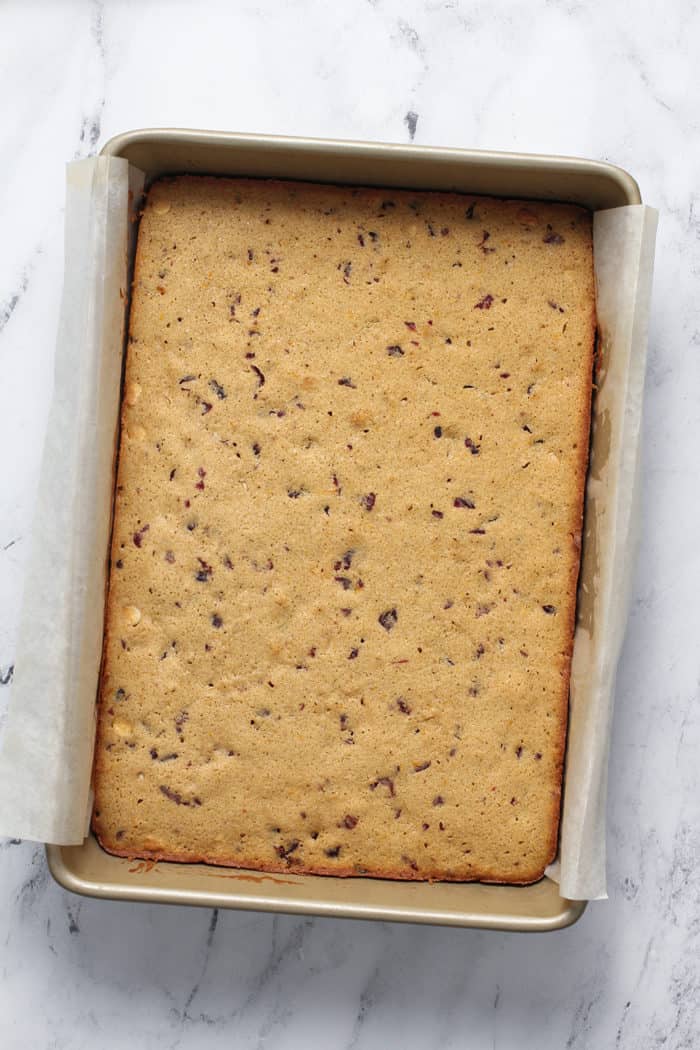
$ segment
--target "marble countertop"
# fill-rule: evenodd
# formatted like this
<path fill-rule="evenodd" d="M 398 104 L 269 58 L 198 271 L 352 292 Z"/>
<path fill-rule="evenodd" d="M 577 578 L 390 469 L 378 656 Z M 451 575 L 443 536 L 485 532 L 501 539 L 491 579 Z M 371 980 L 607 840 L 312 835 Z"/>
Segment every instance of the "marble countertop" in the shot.
<path fill-rule="evenodd" d="M 4 188 L 0 204 L 0 727 L 12 685 L 16 623 L 43 436 L 51 392 L 52 360 L 61 289 L 64 162 L 94 153 L 112 134 L 138 126 L 183 126 L 574 154 L 613 161 L 636 175 L 645 200 L 661 209 L 644 424 L 642 538 L 629 629 L 619 672 L 609 785 L 609 901 L 592 904 L 576 927 L 553 935 L 522 935 L 84 901 L 57 888 L 47 872 L 42 846 L 0 841 L 0 1010 L 4 1048 L 295 1048 L 559 1048 L 688 1049 L 700 1045 L 700 932 L 698 784 L 700 647 L 698 641 L 699 498 L 693 495 L 700 455 L 700 321 L 696 304 L 700 261 L 700 126 L 694 101 L 700 12 L 692 0 L 631 6 L 623 0 L 591 5 L 574 0 L 351 0 L 340 5 L 318 0 L 184 3 L 63 0 L 27 3 L 9 1 L 0 9 L 0 93 L 5 100 L 0 143 Z"/>

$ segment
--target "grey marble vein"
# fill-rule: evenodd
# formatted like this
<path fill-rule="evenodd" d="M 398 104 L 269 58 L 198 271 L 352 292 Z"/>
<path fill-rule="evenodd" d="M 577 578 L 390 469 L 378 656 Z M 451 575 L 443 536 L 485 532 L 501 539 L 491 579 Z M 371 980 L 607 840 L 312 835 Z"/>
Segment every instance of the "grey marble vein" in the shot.
<path fill-rule="evenodd" d="M 0 335 L 2 333 L 12 317 L 29 285 L 29 273 L 25 270 L 21 276 L 19 284 L 16 289 L 7 298 L 4 302 L 0 303 Z"/>
<path fill-rule="evenodd" d="M 411 110 L 408 110 L 404 118 L 404 122 L 408 130 L 410 140 L 413 141 L 415 138 L 417 126 L 419 118 L 419 114 Z"/>

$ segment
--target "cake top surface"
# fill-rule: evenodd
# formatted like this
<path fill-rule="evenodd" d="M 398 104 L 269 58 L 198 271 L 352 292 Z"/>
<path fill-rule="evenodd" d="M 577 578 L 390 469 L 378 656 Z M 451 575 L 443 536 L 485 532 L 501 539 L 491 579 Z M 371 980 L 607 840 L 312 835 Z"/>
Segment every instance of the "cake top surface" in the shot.
<path fill-rule="evenodd" d="M 439 194 L 254 180 L 176 177 L 152 185 L 141 221 L 128 348 L 96 766 L 96 830 L 107 848 L 131 855 L 199 859 L 261 869 L 522 882 L 539 877 L 556 844 L 590 401 L 594 311 L 590 215 L 574 206 Z"/>

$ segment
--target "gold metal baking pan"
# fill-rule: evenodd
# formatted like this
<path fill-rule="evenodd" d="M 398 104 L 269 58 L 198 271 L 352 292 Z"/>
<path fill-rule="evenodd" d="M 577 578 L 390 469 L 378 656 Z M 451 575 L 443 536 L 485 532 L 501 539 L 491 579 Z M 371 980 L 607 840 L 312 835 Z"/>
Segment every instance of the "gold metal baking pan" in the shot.
<path fill-rule="evenodd" d="M 421 189 L 452 190 L 499 196 L 568 201 L 596 209 L 641 203 L 638 185 L 625 171 L 604 163 L 571 158 L 367 143 L 166 129 L 133 131 L 112 138 L 101 153 L 125 158 L 152 179 L 167 172 L 288 178 Z M 67 889 L 86 896 L 253 910 L 414 922 L 521 931 L 544 931 L 565 927 L 580 918 L 586 904 L 561 898 L 557 884 L 546 877 L 534 885 L 522 887 L 450 883 L 415 883 L 373 879 L 285 874 L 275 875 L 196 864 L 130 861 L 106 854 L 91 834 L 80 847 L 47 846 L 47 858 L 53 877 Z"/>

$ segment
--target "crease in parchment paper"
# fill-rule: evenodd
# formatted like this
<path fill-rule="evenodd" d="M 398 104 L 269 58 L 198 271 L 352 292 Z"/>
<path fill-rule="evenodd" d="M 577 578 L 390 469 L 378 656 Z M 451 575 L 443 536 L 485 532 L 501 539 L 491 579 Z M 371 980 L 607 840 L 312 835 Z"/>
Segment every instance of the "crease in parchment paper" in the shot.
<path fill-rule="evenodd" d="M 100 661 L 125 318 L 124 301 L 133 202 L 139 200 L 144 176 L 121 159 L 101 157 L 68 165 L 65 284 L 57 348 L 55 382 L 16 657 L 16 675 L 0 758 L 0 834 L 65 845 L 82 842 L 90 811 L 90 781 L 94 743 L 95 701 Z M 578 618 L 572 666 L 570 717 L 559 856 L 548 872 L 569 900 L 605 897 L 605 807 L 608 751 L 616 666 L 624 634 L 636 537 L 639 450 L 648 314 L 657 216 L 655 210 L 639 205 L 600 211 L 593 217 L 598 316 L 602 346 L 587 494 Z"/>
<path fill-rule="evenodd" d="M 90 805 L 90 784 L 95 725 L 95 700 L 101 653 L 108 542 L 111 520 L 112 474 L 118 419 L 128 273 L 127 266 L 131 203 L 143 182 L 124 159 L 100 157 L 68 164 L 65 224 L 65 276 L 55 361 L 54 388 L 43 455 L 16 651 L 15 675 L 0 756 L 0 832 L 10 836 L 60 844 L 79 844 L 86 834 Z"/>

